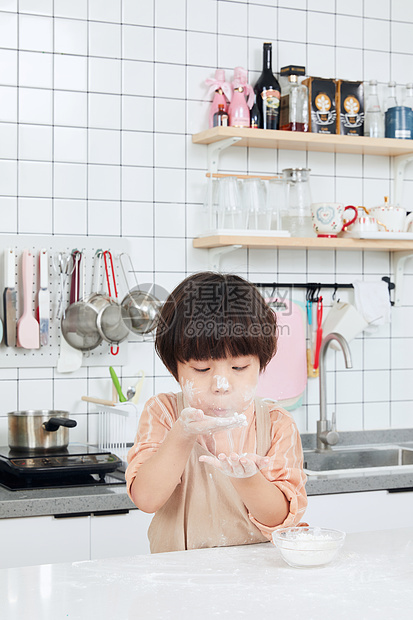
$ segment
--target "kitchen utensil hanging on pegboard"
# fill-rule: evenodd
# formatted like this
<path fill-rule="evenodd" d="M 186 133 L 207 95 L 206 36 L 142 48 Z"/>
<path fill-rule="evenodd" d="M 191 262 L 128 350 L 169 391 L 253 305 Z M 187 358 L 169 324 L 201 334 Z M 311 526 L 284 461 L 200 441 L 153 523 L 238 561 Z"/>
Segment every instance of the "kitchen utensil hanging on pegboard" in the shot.
<path fill-rule="evenodd" d="M 70 264 L 64 284 L 53 268 L 54 257 L 59 254 L 71 257 L 73 265 L 72 253 L 76 250 L 82 252 L 82 257 L 85 261 L 85 276 L 86 290 L 90 292 L 93 273 L 93 258 L 97 250 L 101 249 L 111 251 L 113 258 L 113 267 L 120 297 L 126 294 L 127 290 L 120 277 L 119 254 L 129 251 L 129 243 L 125 238 L 111 239 L 107 247 L 101 248 L 102 239 L 82 237 L 75 240 L 71 237 L 45 236 L 8 235 L 0 255 L 1 290 L 5 292 L 4 299 L 11 299 L 9 306 L 4 305 L 1 318 L 13 324 L 13 301 L 15 322 L 22 317 L 24 307 L 22 281 L 22 263 L 23 253 L 25 249 L 32 255 L 34 267 L 31 286 L 25 288 L 30 291 L 26 312 L 39 308 L 33 316 L 40 334 L 40 326 L 39 321 L 43 321 L 43 335 L 37 348 L 25 348 L 13 345 L 13 339 L 5 338 L 0 345 L 0 367 L 56 367 L 61 345 L 61 324 L 57 314 L 60 294 L 62 298 L 60 313 L 69 305 Z M 97 348 L 83 354 L 82 366 L 109 366 L 112 359 L 110 343 L 103 341 Z M 128 355 L 128 338 L 119 345 L 119 353 L 116 357 L 116 365 L 123 365 L 127 363 Z M 101 287 L 104 291 L 107 286 L 103 273 Z M 45 303 L 46 296 L 44 292 L 40 296 L 39 307 L 39 291 L 46 291 L 49 301 Z M 12 260 L 14 260 L 14 283 L 13 278 Z M 47 263 L 42 251 L 47 253 Z M 48 320 L 48 332 L 44 330 Z M 40 275 L 40 264 L 43 270 Z M 74 247 L 77 241 L 79 247 Z M 8 247 L 10 252 L 5 252 Z"/>

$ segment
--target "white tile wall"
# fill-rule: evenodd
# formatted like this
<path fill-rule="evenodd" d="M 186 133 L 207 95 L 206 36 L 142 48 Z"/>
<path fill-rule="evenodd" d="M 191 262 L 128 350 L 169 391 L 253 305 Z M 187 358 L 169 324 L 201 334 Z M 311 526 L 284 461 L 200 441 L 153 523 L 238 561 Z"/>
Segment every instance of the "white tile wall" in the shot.
<path fill-rule="evenodd" d="M 305 63 L 309 75 L 354 79 L 378 79 L 381 94 L 388 79 L 397 79 L 400 95 L 404 84 L 413 80 L 413 8 L 406 0 L 248 0 L 144 0 L 70 0 L 0 0 L 0 230 L 2 247 L 6 247 L 8 234 L 72 235 L 75 241 L 84 236 L 127 238 L 140 281 L 155 281 L 170 290 L 188 273 L 208 268 L 208 253 L 192 248 L 192 238 L 197 234 L 203 211 L 206 158 L 206 147 L 191 144 L 191 133 L 206 129 L 208 110 L 204 80 L 222 67 L 230 80 L 235 66 L 245 66 L 253 84 L 260 72 L 263 40 L 273 41 L 273 69 L 289 63 Z M 413 259 L 407 262 L 403 306 L 392 309 L 392 324 L 352 342 L 353 370 L 346 371 L 339 353 L 328 355 L 328 404 L 337 408 L 339 428 L 345 430 L 413 426 L 413 407 L 411 350 L 413 342 Z M 236 148 L 227 150 L 221 157 L 222 170 L 230 172 L 272 173 L 291 166 L 309 166 L 312 171 L 312 192 L 314 201 L 333 199 L 372 207 L 391 191 L 391 162 L 383 157 Z M 239 250 L 223 258 L 222 269 L 241 273 L 255 281 L 278 279 L 282 282 L 321 279 L 331 282 L 378 278 L 391 274 L 391 258 L 388 253 Z M 58 375 L 54 368 L 4 368 L 1 373 L 0 443 L 5 442 L 6 412 L 18 408 L 66 407 L 79 418 L 78 438 L 87 440 L 87 406 L 79 399 L 85 392 L 108 398 L 112 392 L 106 369 L 90 366 L 68 376 Z M 126 387 L 141 367 L 147 374 L 142 400 L 156 391 L 177 387 L 155 355 L 152 342 L 136 343 L 131 337 L 129 361 L 119 372 Z M 318 412 L 318 380 L 311 379 L 307 387 L 304 406 L 294 413 L 301 431 L 314 431 Z M 409 209 L 413 171 L 408 167 L 403 199 Z M 352 291 L 342 290 L 341 299 L 352 301 Z M 326 311 L 332 300 L 328 291 L 325 295 Z"/>

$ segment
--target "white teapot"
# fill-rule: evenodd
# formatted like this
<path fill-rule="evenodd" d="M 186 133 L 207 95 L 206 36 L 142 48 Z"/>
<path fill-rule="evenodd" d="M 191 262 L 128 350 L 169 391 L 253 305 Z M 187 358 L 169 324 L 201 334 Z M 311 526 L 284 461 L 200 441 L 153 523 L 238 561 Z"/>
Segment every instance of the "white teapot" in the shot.
<path fill-rule="evenodd" d="M 407 211 L 403 207 L 389 204 L 388 200 L 388 196 L 384 196 L 384 204 L 379 206 L 374 207 L 369 210 L 369 214 L 371 214 L 386 227 L 388 232 L 413 232 L 413 213 L 407 215 Z"/>

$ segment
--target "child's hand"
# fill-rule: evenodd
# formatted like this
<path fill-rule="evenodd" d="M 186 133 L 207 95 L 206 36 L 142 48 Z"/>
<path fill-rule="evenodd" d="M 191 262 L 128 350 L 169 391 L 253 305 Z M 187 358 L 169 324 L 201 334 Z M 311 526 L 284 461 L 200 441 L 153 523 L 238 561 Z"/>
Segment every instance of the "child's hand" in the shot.
<path fill-rule="evenodd" d="M 199 435 L 212 434 L 221 431 L 239 427 L 246 425 L 246 416 L 243 414 L 239 414 L 235 413 L 233 416 L 226 418 L 222 418 L 205 415 L 202 410 L 189 407 L 182 410 L 179 420 L 183 426 L 186 433 L 192 435 Z"/>
<path fill-rule="evenodd" d="M 244 454 L 231 453 L 229 457 L 222 453 L 217 457 L 204 455 L 199 457 L 199 461 L 208 463 L 228 476 L 239 478 L 247 478 L 253 476 L 261 469 L 267 466 L 270 460 L 268 457 L 262 457 L 252 453 Z"/>

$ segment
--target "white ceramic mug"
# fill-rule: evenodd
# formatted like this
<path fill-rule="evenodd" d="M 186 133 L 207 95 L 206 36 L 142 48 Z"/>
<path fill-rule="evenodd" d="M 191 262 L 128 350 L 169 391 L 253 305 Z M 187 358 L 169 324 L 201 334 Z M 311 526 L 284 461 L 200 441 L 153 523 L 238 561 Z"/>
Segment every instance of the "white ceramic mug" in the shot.
<path fill-rule="evenodd" d="M 379 232 L 379 225 L 377 221 L 374 217 L 366 216 L 368 215 L 362 215 L 364 216 L 359 216 L 351 227 L 351 232 L 358 232 L 362 233 L 371 232 Z M 385 230 L 383 226 L 380 230 Z"/>
<path fill-rule="evenodd" d="M 413 213 L 407 216 L 407 212 L 403 207 L 397 206 L 390 206 L 384 205 L 371 208 L 369 211 L 378 221 L 382 222 L 389 232 L 408 232 L 413 220 Z"/>
<path fill-rule="evenodd" d="M 385 225 L 369 214 L 369 211 L 365 207 L 359 206 L 358 209 L 358 216 L 355 222 L 349 227 L 346 226 L 346 231 L 363 233 L 377 232 L 379 231 L 384 232 L 388 231 Z"/>
<path fill-rule="evenodd" d="M 346 227 L 355 222 L 358 216 L 358 211 L 356 207 L 352 206 L 345 206 L 341 203 L 325 202 L 320 203 L 312 203 L 311 208 L 313 227 L 318 237 L 335 237 Z M 354 215 L 351 220 L 345 221 L 344 218 L 344 214 L 349 209 L 353 210 Z"/>

